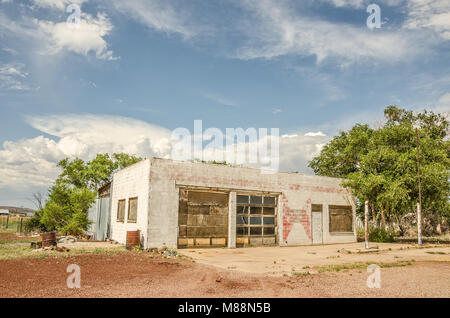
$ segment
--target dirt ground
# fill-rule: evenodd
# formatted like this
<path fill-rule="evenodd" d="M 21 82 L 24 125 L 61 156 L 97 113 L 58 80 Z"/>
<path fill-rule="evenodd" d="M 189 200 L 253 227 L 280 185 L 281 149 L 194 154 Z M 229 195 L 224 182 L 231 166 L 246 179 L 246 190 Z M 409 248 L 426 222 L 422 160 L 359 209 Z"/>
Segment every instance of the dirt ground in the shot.
<path fill-rule="evenodd" d="M 301 271 L 318 272 L 313 268 L 331 265 L 337 265 L 372 262 L 377 264 L 388 263 L 406 262 L 411 260 L 418 261 L 428 261 L 432 260 L 445 261 L 450 267 L 450 245 L 444 244 L 425 244 L 420 247 L 413 244 L 383 243 L 372 243 L 370 246 L 377 249 L 370 249 L 371 253 L 366 253 L 363 243 L 347 243 L 326 245 L 286 247 L 262 247 L 231 249 L 216 248 L 212 249 L 183 249 L 179 251 L 183 254 L 193 258 L 198 262 L 207 265 L 212 265 L 219 268 L 250 273 L 255 273 L 273 276 L 281 276 L 292 273 L 292 271 L 301 272 Z M 344 252 L 351 252 L 350 255 Z"/>
<path fill-rule="evenodd" d="M 0 297 L 188 297 L 192 298 L 205 297 L 223 297 L 227 298 L 238 297 L 450 297 L 450 263 L 446 261 L 419 261 L 407 266 L 387 268 L 381 268 L 381 289 L 367 288 L 366 281 L 369 275 L 364 268 L 337 272 L 326 272 L 302 276 L 270 277 L 264 275 L 225 270 L 213 266 L 195 263 L 188 259 L 165 259 L 160 256 L 150 257 L 149 253 L 126 252 L 120 253 L 112 252 L 98 255 L 80 255 L 64 258 L 55 257 L 0 260 Z M 69 275 L 66 271 L 68 264 L 78 264 L 81 269 L 81 289 L 68 289 L 66 282 Z"/>
<path fill-rule="evenodd" d="M 362 243 L 317 246 L 248 248 L 242 249 L 191 249 L 179 250 L 185 257 L 167 258 L 147 252 L 128 252 L 122 246 L 101 242 L 80 242 L 70 245 L 71 253 L 45 252 L 34 253 L 29 247 L 30 238 L 7 233 L 0 233 L 0 281 L 0 297 L 187 297 L 191 298 L 212 297 L 232 298 L 237 297 L 444 297 L 450 297 L 450 247 L 441 245 L 427 245 L 422 248 L 408 244 L 377 244 L 379 253 L 360 254 Z M 366 283 L 368 276 L 367 261 L 388 265 L 381 268 L 381 288 L 368 288 Z M 71 289 L 67 287 L 67 266 L 76 263 L 81 269 L 81 289 Z M 341 248 L 353 254 L 340 253 Z M 9 248 L 10 252 L 1 254 L 1 249 L 5 252 Z M 341 266 L 338 272 L 333 266 Z M 19 247 L 21 254 L 16 256 Z"/>

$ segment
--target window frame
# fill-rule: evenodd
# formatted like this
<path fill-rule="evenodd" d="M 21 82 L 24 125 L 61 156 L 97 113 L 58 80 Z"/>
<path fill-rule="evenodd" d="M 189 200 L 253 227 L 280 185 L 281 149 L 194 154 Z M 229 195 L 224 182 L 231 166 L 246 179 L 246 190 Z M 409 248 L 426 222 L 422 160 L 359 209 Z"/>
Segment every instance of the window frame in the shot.
<path fill-rule="evenodd" d="M 137 196 L 128 199 L 128 204 L 127 219 L 127 223 L 137 223 L 138 205 L 138 198 Z M 133 220 L 130 219 L 130 205 L 132 200 L 136 200 L 136 211 L 135 215 L 137 217 Z"/>
<path fill-rule="evenodd" d="M 348 234 L 354 234 L 354 222 L 353 211 L 353 207 L 349 205 L 348 206 L 340 205 L 329 205 L 328 208 L 328 216 L 329 232 L 331 235 Z M 351 222 L 351 229 L 348 231 L 342 231 L 333 230 L 332 232 L 332 215 L 331 210 L 335 209 L 348 210 L 346 211 L 350 212 Z"/>
<path fill-rule="evenodd" d="M 277 210 L 278 196 L 271 194 L 242 193 L 241 193 L 238 193 L 236 201 L 236 237 L 276 237 L 277 233 Z M 240 224 L 237 220 L 240 217 L 248 217 L 248 223 Z M 261 197 L 261 203 L 252 203 L 252 197 Z M 264 199 L 267 197 L 273 198 L 273 203 L 266 203 Z M 260 219 L 260 223 L 251 224 L 252 217 L 255 221 L 257 217 Z M 273 210 L 273 214 L 265 214 L 265 208 Z M 248 197 L 248 201 L 242 202 L 245 200 L 238 200 L 238 196 L 244 197 Z M 265 218 L 272 219 L 272 224 L 264 223 Z M 238 210 L 241 207 L 245 207 L 245 213 L 239 213 Z M 261 234 L 252 234 L 252 232 L 259 231 L 255 228 L 261 228 Z M 260 213 L 256 214 L 252 213 L 255 209 L 255 208 L 260 209 Z M 271 234 L 265 234 L 265 228 L 270 229 Z"/>
<path fill-rule="evenodd" d="M 126 210 L 125 212 L 126 206 L 126 199 L 122 199 L 118 200 L 117 206 L 116 221 L 122 223 L 124 223 L 125 219 Z M 120 207 L 120 205 L 123 201 L 123 211 L 122 218 L 119 217 Z"/>

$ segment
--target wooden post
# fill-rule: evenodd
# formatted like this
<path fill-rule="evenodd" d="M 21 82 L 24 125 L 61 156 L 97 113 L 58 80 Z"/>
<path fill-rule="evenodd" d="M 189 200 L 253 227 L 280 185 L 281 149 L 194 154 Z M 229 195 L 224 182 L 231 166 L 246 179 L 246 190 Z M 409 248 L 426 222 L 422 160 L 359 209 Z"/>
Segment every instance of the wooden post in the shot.
<path fill-rule="evenodd" d="M 22 231 L 23 219 L 21 216 L 20 221 L 20 233 L 22 233 Z"/>
<path fill-rule="evenodd" d="M 421 204 L 419 203 L 417 203 L 417 220 L 418 238 L 418 245 L 422 245 L 422 217 Z"/>
<path fill-rule="evenodd" d="M 9 214 L 7 215 L 6 224 L 6 229 L 8 229 L 9 223 Z"/>
<path fill-rule="evenodd" d="M 369 201 L 365 201 L 365 248 L 368 249 L 369 249 Z"/>
<path fill-rule="evenodd" d="M 418 130 L 416 127 L 416 137 L 417 157 L 417 166 L 418 178 L 419 202 L 417 206 L 417 217 L 418 237 L 418 244 L 422 246 L 422 204 L 421 189 L 421 185 L 420 164 L 420 156 L 419 141 L 419 137 Z"/>

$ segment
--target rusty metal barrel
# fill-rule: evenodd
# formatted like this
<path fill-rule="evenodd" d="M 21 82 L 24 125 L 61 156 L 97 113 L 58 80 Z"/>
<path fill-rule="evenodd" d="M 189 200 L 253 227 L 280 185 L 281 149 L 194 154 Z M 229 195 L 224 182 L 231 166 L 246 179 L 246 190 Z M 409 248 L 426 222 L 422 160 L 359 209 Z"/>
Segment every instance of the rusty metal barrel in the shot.
<path fill-rule="evenodd" d="M 140 230 L 135 230 L 137 231 L 127 231 L 126 242 L 126 248 L 130 250 L 137 246 L 140 246 Z"/>
<path fill-rule="evenodd" d="M 55 246 L 57 245 L 56 237 L 56 233 L 54 232 L 48 232 L 50 233 L 45 233 L 41 234 L 42 242 L 42 247 L 46 247 Z"/>

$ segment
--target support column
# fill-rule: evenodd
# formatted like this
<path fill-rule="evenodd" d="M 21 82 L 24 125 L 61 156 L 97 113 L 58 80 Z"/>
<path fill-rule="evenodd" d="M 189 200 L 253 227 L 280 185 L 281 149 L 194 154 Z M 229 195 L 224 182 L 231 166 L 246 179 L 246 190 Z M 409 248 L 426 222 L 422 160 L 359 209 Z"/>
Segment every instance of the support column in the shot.
<path fill-rule="evenodd" d="M 230 192 L 229 195 L 229 202 L 228 207 L 229 205 L 228 222 L 228 248 L 236 248 L 236 192 Z"/>

